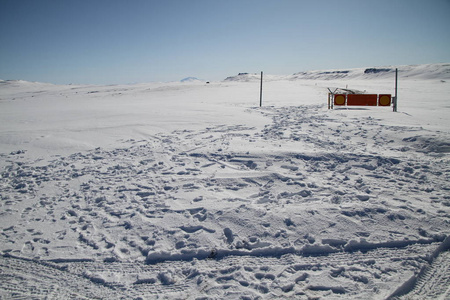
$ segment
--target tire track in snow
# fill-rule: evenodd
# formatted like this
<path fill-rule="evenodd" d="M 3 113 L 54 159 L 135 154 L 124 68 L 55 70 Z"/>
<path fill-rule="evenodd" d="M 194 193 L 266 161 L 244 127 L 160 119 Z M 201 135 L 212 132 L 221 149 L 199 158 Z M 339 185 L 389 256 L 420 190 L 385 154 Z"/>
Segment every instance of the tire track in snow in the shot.
<path fill-rule="evenodd" d="M 46 298 L 54 296 L 70 299 L 102 299 L 145 298 L 160 295 L 175 297 L 194 298 L 203 295 L 221 295 L 231 300 L 233 294 L 228 291 L 236 290 L 244 296 L 270 298 L 276 297 L 315 296 L 347 295 L 369 293 L 373 288 L 390 279 L 399 285 L 411 272 L 415 272 L 427 263 L 421 255 L 425 252 L 432 252 L 438 245 L 422 245 L 418 244 L 399 249 L 389 248 L 380 248 L 365 252 L 345 253 L 333 253 L 325 255 L 303 255 L 289 254 L 278 257 L 264 256 L 229 256 L 219 259 L 194 260 L 190 262 L 180 261 L 165 262 L 149 265 L 136 262 L 73 262 L 69 261 L 56 263 L 1 256 L 0 261 L 1 270 L 0 295 L 13 299 L 20 299 L 24 297 L 39 298 Z"/>
<path fill-rule="evenodd" d="M 419 273 L 413 276 L 395 291 L 389 298 L 394 300 L 407 299 L 413 300 L 414 299 L 450 299 L 450 237 L 447 237 L 445 241 L 434 251 L 430 258 L 431 264 L 423 266 Z"/>
<path fill-rule="evenodd" d="M 419 278 L 417 283 L 412 291 L 399 299 L 450 299 L 450 251 L 446 251 L 439 255 L 438 257 L 427 270 L 424 275 Z"/>
<path fill-rule="evenodd" d="M 39 262 L 27 259 L 19 259 L 10 257 L 0 256 L 0 292 L 1 298 L 10 299 L 46 299 L 50 298 L 69 299 L 101 299 L 108 298 L 114 295 L 114 290 L 103 285 L 95 283 L 79 275 L 72 274 L 64 270 L 64 268 L 58 268 L 50 264 L 48 265 L 44 262 Z"/>

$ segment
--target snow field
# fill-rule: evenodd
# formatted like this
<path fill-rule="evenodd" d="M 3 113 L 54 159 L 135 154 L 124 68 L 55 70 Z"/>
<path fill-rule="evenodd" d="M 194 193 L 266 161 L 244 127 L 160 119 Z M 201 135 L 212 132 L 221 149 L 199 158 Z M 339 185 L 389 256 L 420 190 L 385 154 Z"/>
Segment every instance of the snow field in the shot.
<path fill-rule="evenodd" d="M 448 126 L 448 83 L 432 79 L 404 79 L 398 113 L 392 113 L 390 108 L 368 108 L 326 109 L 327 87 L 350 85 L 353 89 L 391 93 L 392 83 L 383 77 L 372 81 L 359 78 L 342 82 L 268 77 L 263 108 L 258 108 L 259 93 L 257 81 L 210 83 L 145 84 L 130 86 L 59 86 L 20 82 L 4 82 L 1 96 L 1 167 L 1 274 L 0 295 L 6 298 L 35 297 L 94 298 L 224 298 L 228 299 L 315 298 L 383 299 L 408 293 L 413 298 L 448 297 L 448 243 L 450 210 L 448 154 L 450 150 Z"/>

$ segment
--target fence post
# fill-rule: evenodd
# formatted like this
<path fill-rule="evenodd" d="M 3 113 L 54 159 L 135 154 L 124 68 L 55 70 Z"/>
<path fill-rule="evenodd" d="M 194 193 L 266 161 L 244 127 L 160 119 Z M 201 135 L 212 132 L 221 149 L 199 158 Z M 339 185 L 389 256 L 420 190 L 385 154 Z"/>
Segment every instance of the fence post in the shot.
<path fill-rule="evenodd" d="M 396 67 L 395 74 L 395 93 L 393 107 L 393 112 L 397 112 L 397 105 L 398 99 L 397 92 L 398 76 L 398 70 Z"/>
<path fill-rule="evenodd" d="M 261 70 L 261 75 L 260 90 L 260 108 L 262 105 L 262 91 L 263 77 L 263 73 Z"/>

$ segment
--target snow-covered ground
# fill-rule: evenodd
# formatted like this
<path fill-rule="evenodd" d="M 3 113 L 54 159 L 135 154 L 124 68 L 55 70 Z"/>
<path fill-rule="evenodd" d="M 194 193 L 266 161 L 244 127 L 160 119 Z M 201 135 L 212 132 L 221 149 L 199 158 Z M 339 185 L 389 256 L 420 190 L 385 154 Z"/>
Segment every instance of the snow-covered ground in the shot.
<path fill-rule="evenodd" d="M 450 64 L 399 66 L 398 113 L 387 107 L 352 107 L 327 110 L 328 88 L 345 88 L 375 93 L 394 93 L 394 69 L 390 67 L 306 72 L 285 76 L 264 76 L 263 107 L 259 108 L 259 74 L 232 76 L 221 82 L 206 83 L 197 80 L 181 82 L 102 86 L 55 85 L 20 81 L 0 81 L 0 296 L 6 299 L 41 298 L 70 299 L 100 298 L 121 299 L 265 299 L 282 298 L 305 299 L 382 299 L 400 297 L 411 299 L 448 299 L 450 295 L 450 164 Z"/>

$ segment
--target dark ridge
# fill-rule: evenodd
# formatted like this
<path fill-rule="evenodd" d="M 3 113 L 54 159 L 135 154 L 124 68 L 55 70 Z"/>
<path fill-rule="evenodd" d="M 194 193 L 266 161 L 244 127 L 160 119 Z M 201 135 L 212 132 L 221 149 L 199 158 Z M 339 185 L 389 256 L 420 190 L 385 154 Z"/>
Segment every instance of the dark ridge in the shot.
<path fill-rule="evenodd" d="M 386 72 L 392 71 L 392 69 L 386 68 L 368 68 L 366 69 L 365 69 L 364 73 L 367 74 L 376 74 Z"/>
<path fill-rule="evenodd" d="M 320 75 L 327 74 L 347 74 L 351 71 L 326 71 L 328 72 L 323 72 L 319 73 Z"/>

